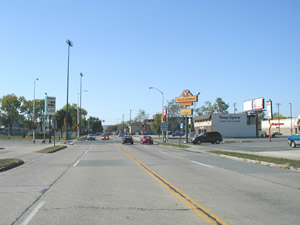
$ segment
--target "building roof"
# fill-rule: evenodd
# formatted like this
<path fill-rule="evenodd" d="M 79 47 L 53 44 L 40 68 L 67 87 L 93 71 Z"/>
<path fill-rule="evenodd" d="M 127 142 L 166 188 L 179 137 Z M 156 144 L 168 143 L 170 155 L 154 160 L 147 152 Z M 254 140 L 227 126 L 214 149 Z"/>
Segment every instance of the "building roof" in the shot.
<path fill-rule="evenodd" d="M 194 118 L 194 120 L 195 122 L 200 121 L 210 120 L 211 118 L 211 114 L 206 114 L 208 115 L 201 115 Z"/>

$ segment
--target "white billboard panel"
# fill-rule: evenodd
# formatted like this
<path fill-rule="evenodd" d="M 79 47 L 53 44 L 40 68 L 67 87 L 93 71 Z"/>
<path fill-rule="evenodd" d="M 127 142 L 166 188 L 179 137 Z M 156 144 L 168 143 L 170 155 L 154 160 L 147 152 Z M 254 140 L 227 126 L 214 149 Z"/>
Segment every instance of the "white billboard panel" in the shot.
<path fill-rule="evenodd" d="M 251 102 L 253 102 L 253 107 L 252 105 L 253 111 L 256 111 L 264 109 L 264 98 L 258 98 L 256 99 L 255 99 Z"/>
<path fill-rule="evenodd" d="M 245 112 L 252 111 L 253 110 L 252 105 L 253 107 L 252 102 L 252 100 L 248 100 L 248 101 L 243 102 L 243 111 Z"/>

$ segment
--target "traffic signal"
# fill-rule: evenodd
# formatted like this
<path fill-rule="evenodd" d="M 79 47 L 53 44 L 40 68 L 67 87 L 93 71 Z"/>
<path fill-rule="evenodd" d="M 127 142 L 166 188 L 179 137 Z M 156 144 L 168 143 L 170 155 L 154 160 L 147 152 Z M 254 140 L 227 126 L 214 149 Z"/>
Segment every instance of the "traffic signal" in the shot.
<path fill-rule="evenodd" d="M 165 122 L 166 120 L 166 116 L 164 114 L 161 118 L 161 122 Z"/>
<path fill-rule="evenodd" d="M 143 129 L 145 124 L 143 121 L 142 124 Z"/>

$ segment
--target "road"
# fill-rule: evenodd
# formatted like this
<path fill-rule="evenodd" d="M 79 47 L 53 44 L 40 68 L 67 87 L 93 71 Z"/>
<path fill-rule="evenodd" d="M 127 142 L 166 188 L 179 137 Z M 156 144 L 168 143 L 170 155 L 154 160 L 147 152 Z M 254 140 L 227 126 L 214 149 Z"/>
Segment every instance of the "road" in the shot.
<path fill-rule="evenodd" d="M 102 141 L 78 142 L 64 150 L 52 154 L 28 153 L 24 155 L 28 159 L 24 165 L 9 171 L 0 173 L 0 224 L 33 224 L 106 224 L 131 224 L 230 224 L 242 225 L 263 224 L 299 224 L 300 188 L 300 173 L 276 168 L 227 159 L 206 153 L 207 146 L 221 147 L 225 145 L 204 145 L 197 149 L 185 150 L 155 145 L 122 145 L 119 138 L 114 137 L 111 141 Z M 3 148 L 0 152 L 8 149 Z"/>

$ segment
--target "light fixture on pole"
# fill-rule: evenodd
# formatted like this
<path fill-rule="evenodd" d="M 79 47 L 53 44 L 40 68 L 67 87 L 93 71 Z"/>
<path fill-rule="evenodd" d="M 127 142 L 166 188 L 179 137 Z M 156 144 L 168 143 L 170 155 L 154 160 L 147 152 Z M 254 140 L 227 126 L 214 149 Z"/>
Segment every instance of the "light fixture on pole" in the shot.
<path fill-rule="evenodd" d="M 35 93 L 36 81 L 40 80 L 37 78 L 34 80 L 34 92 L 33 107 L 33 143 L 35 143 L 35 117 L 36 119 L 35 112 Z"/>
<path fill-rule="evenodd" d="M 80 100 L 79 115 L 79 120 L 78 131 L 80 137 L 81 120 L 81 110 L 82 96 L 82 79 L 83 75 L 84 74 L 80 73 Z"/>
<path fill-rule="evenodd" d="M 288 103 L 290 104 L 290 110 L 291 124 L 291 135 L 292 137 L 293 127 L 292 120 L 293 122 L 292 117 L 292 103 Z"/>
<path fill-rule="evenodd" d="M 149 89 L 155 89 L 161 93 L 162 97 L 162 112 L 163 114 L 164 106 L 164 93 L 162 91 L 155 87 L 149 87 Z"/>
<path fill-rule="evenodd" d="M 155 87 L 149 87 L 149 89 L 154 89 L 160 92 L 162 96 L 162 117 L 164 113 L 164 93 L 162 91 Z M 164 135 L 164 131 L 162 131 L 163 140 L 164 144 L 166 142 L 165 139 Z"/>
<path fill-rule="evenodd" d="M 66 40 L 66 42 L 68 45 L 68 58 L 67 73 L 67 95 L 66 110 L 66 130 L 65 141 L 66 139 L 65 144 L 68 139 L 68 103 L 69 87 L 69 69 L 70 53 L 70 47 L 74 46 L 73 45 L 73 44 L 70 40 Z"/>
<path fill-rule="evenodd" d="M 45 110 L 46 110 L 47 98 L 47 93 L 45 93 L 44 109 L 44 117 L 43 119 L 44 121 L 43 120 L 44 130 L 43 128 L 44 136 L 43 143 L 45 143 L 46 131 L 46 114 L 47 112 Z"/>

